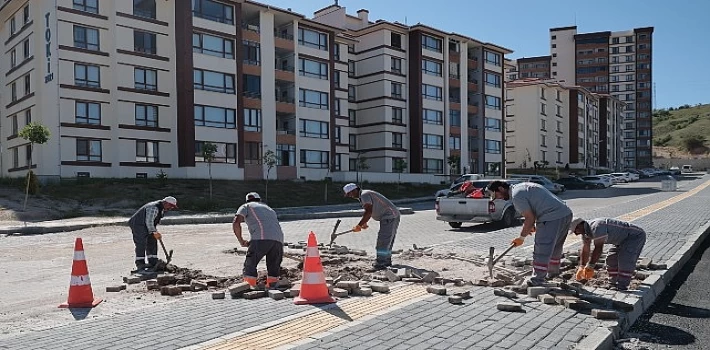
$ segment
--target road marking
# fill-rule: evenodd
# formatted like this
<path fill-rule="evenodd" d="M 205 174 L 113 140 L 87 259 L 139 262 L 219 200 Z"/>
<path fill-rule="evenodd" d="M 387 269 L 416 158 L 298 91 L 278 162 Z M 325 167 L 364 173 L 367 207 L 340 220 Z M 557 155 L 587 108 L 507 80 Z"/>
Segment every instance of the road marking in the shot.
<path fill-rule="evenodd" d="M 643 217 L 681 201 L 698 193 L 709 186 L 710 186 L 710 179 L 704 183 L 688 191 L 668 199 L 623 215 L 616 217 L 616 219 L 624 221 L 631 222 Z M 572 237 L 568 237 L 564 246 L 565 249 L 581 242 L 581 237 L 574 235 Z M 532 245 L 521 248 L 524 249 L 533 249 L 535 245 Z"/>
<path fill-rule="evenodd" d="M 214 340 L 190 347 L 191 349 L 214 350 L 257 349 L 272 349 L 288 345 L 297 342 L 307 342 L 311 336 L 330 331 L 337 327 L 354 325 L 357 320 L 363 321 L 368 317 L 374 317 L 419 301 L 430 296 L 425 289 L 420 286 L 408 285 L 403 287 L 393 288 L 389 294 L 380 294 L 375 296 L 348 300 L 323 309 L 308 313 L 296 318 L 290 317 L 281 322 L 274 323 L 268 327 L 227 339 L 225 337 L 219 341 Z"/>

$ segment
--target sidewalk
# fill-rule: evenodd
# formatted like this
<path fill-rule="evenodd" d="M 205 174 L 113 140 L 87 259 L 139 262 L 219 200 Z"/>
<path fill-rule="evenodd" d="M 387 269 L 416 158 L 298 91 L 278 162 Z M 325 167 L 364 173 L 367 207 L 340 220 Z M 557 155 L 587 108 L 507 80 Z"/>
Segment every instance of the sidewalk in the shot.
<path fill-rule="evenodd" d="M 112 226 L 126 226 L 129 217 L 82 217 L 77 218 L 30 223 L 26 222 L 0 223 L 0 236 L 7 235 L 31 235 L 75 231 L 93 227 Z M 352 204 L 300 207 L 275 208 L 278 218 L 283 221 L 317 219 L 343 217 L 357 217 L 362 215 L 363 211 L 357 203 Z M 214 213 L 187 215 L 174 214 L 169 211 L 161 221 L 161 225 L 207 224 L 224 223 L 231 223 L 234 217 L 234 213 Z M 396 200 L 392 202 L 398 205 L 429 201 L 434 201 L 434 196 Z M 400 212 L 405 215 L 414 213 L 412 209 L 400 207 Z"/>

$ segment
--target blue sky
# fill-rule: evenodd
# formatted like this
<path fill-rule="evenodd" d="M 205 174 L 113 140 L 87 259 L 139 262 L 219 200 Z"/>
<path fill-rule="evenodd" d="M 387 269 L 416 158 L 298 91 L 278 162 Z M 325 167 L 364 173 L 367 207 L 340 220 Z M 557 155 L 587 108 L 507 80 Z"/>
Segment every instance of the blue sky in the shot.
<path fill-rule="evenodd" d="M 656 85 L 656 108 L 663 108 L 685 104 L 710 103 L 710 71 L 707 64 L 710 60 L 710 0 L 598 0 L 593 2 L 569 0 L 548 0 L 536 1 L 524 0 L 492 1 L 472 0 L 468 1 L 454 0 L 425 1 L 421 0 L 340 0 L 339 4 L 347 8 L 348 13 L 355 15 L 359 8 L 369 9 L 369 20 L 380 19 L 403 22 L 412 25 L 420 22 L 446 31 L 459 33 L 504 46 L 515 51 L 509 58 L 549 55 L 549 28 L 578 25 L 578 32 L 617 31 L 650 26 L 655 27 L 653 38 L 653 81 Z M 315 10 L 335 3 L 331 0 L 261 0 L 260 2 L 284 8 L 289 8 L 310 18 Z"/>

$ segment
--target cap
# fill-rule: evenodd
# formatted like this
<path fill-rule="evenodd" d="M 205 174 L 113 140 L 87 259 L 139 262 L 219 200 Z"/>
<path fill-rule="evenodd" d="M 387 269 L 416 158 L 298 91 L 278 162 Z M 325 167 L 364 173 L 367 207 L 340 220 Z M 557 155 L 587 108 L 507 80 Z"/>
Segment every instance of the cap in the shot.
<path fill-rule="evenodd" d="M 254 192 L 251 192 L 247 194 L 245 198 L 247 202 L 248 201 L 254 199 L 261 199 L 260 195 L 258 193 Z"/>
<path fill-rule="evenodd" d="M 358 186 L 354 183 L 347 183 L 343 188 L 344 193 L 346 194 L 358 188 Z"/>
<path fill-rule="evenodd" d="M 177 201 L 175 197 L 171 196 L 166 196 L 162 201 L 170 204 L 176 207 L 177 207 Z"/>
<path fill-rule="evenodd" d="M 569 234 L 573 234 L 575 229 L 581 223 L 585 220 L 579 217 L 575 217 L 571 222 L 569 228 Z"/>

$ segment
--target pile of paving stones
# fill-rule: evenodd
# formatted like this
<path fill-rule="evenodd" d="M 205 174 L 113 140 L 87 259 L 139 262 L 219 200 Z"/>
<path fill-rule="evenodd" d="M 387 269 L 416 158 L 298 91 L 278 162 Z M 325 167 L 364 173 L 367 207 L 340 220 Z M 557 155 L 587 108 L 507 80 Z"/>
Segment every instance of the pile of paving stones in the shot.
<path fill-rule="evenodd" d="M 282 279 L 277 282 L 275 287 L 270 289 L 258 288 L 251 288 L 247 282 L 237 283 L 229 287 L 226 292 L 216 292 L 212 294 L 212 299 L 224 299 L 227 293 L 234 299 L 240 298 L 249 300 L 267 297 L 276 300 L 295 297 L 300 294 L 301 287 L 301 283 L 292 284 L 288 279 Z M 331 296 L 342 298 L 353 296 L 371 296 L 375 293 L 389 293 L 390 289 L 388 285 L 382 282 L 368 281 L 340 281 L 327 276 L 325 282 Z"/>
<path fill-rule="evenodd" d="M 202 279 L 188 279 L 184 276 L 170 273 L 164 273 L 160 274 L 153 274 L 135 275 L 123 277 L 123 284 L 106 287 L 106 292 L 119 292 L 127 289 L 127 286 L 145 282 L 146 291 L 160 291 L 161 295 L 172 296 L 180 295 L 184 292 L 197 292 L 220 288 L 221 286 L 231 283 L 235 280 L 231 278 L 222 278 L 218 279 L 214 278 Z"/>

